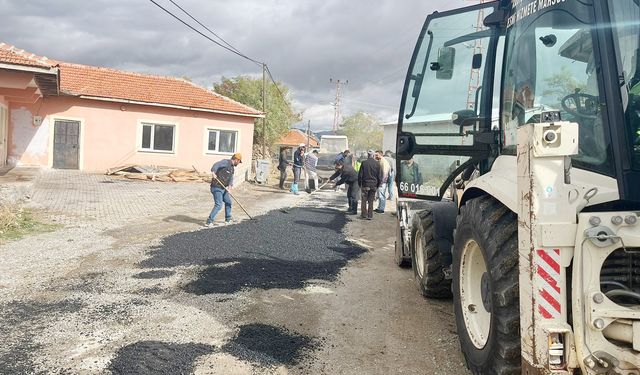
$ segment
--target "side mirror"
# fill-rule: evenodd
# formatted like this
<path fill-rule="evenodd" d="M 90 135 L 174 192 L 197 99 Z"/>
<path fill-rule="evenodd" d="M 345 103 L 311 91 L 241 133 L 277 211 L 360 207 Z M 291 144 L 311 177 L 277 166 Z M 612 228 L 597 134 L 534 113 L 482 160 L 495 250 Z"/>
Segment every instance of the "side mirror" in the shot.
<path fill-rule="evenodd" d="M 397 136 L 396 153 L 397 157 L 407 157 L 412 156 L 415 143 L 415 139 L 414 139 L 412 134 L 404 133 L 399 133 Z"/>
<path fill-rule="evenodd" d="M 422 74 L 418 74 L 414 76 L 411 77 L 414 79 L 414 84 L 412 92 L 412 96 L 413 98 L 417 98 L 419 96 L 423 80 L 423 76 Z"/>
<path fill-rule="evenodd" d="M 452 115 L 452 120 L 453 124 L 458 125 L 460 129 L 459 132 L 460 135 L 464 135 L 464 127 L 469 126 L 475 126 L 475 125 L 479 119 L 476 114 L 474 110 L 465 109 L 465 110 L 456 111 Z"/>
<path fill-rule="evenodd" d="M 464 109 L 466 110 L 461 110 L 457 111 L 452 114 L 452 120 L 453 124 L 460 126 L 468 126 L 470 121 L 476 118 L 476 114 L 474 110 L 468 109 Z"/>
<path fill-rule="evenodd" d="M 455 62 L 455 48 L 451 47 L 441 47 L 438 51 L 438 58 L 437 62 L 431 64 L 431 69 L 436 71 L 436 79 L 440 79 L 447 80 L 451 79 L 453 75 L 453 70 Z"/>
<path fill-rule="evenodd" d="M 472 60 L 472 69 L 480 69 L 482 65 L 483 54 L 474 54 Z"/>

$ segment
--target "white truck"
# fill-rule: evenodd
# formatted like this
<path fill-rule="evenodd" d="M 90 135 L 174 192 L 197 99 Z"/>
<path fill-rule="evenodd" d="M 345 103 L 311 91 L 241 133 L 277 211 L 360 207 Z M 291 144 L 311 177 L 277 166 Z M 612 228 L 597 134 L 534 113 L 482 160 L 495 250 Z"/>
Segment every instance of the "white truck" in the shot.
<path fill-rule="evenodd" d="M 409 65 L 400 109 L 397 139 L 397 179 L 399 191 L 395 261 L 400 265 L 411 264 L 419 290 L 428 298 L 452 298 L 460 346 L 472 374 L 603 374 L 640 375 L 640 160 L 640 1 L 632 0 L 500 0 L 428 15 Z M 450 122 L 436 126 L 424 118 L 443 112 L 452 113 Z"/>
<path fill-rule="evenodd" d="M 317 170 L 318 170 L 318 176 L 323 180 L 329 178 L 335 171 L 335 162 L 338 154 L 348 149 L 348 138 L 343 135 L 322 135 L 320 140 Z"/>

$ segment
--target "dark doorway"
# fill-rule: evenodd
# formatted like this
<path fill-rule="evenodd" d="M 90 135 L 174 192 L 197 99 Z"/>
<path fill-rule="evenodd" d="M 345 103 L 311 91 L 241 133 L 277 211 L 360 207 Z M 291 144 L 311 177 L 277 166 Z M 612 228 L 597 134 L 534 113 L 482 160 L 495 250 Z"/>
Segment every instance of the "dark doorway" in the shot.
<path fill-rule="evenodd" d="M 53 158 L 53 168 L 62 169 L 79 169 L 79 140 L 80 122 L 78 121 L 64 120 L 55 120 L 54 125 L 54 135 Z"/>

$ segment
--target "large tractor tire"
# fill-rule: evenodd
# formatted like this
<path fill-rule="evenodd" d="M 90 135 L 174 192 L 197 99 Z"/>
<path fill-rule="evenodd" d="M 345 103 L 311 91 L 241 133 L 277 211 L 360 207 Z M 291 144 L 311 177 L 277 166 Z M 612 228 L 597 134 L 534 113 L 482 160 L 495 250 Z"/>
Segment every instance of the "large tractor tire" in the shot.
<path fill-rule="evenodd" d="M 451 240 L 450 236 L 439 236 L 435 220 L 441 220 L 437 217 L 437 211 L 432 208 L 428 208 L 415 214 L 412 221 L 411 252 L 412 266 L 416 282 L 423 296 L 429 298 L 435 298 L 440 299 L 452 297 L 451 286 L 451 279 L 446 277 L 445 270 L 450 264 Z M 452 235 L 453 230 L 453 226 L 449 227 L 450 232 Z M 453 215 L 455 219 L 455 212 Z"/>
<path fill-rule="evenodd" d="M 484 196 L 470 200 L 460 209 L 455 232 L 453 255 L 453 299 L 457 330 L 461 346 L 467 365 L 473 374 L 496 374 L 501 375 L 521 373 L 518 260 L 517 223 L 517 215 L 492 197 Z"/>

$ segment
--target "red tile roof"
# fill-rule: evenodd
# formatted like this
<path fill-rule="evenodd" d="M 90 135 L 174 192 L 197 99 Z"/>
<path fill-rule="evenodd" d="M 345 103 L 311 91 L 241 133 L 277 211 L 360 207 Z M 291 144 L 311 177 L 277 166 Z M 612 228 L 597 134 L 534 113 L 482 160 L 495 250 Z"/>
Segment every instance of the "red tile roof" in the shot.
<path fill-rule="evenodd" d="M 145 104 L 173 106 L 227 113 L 245 115 L 253 117 L 261 117 L 262 112 L 211 91 L 179 78 L 149 75 L 118 70 L 56 61 L 34 55 L 2 43 L 0 47 L 0 63 L 45 68 L 59 67 L 61 94 L 92 97 L 96 99 L 129 101 Z"/>
<path fill-rule="evenodd" d="M 38 56 L 4 43 L 0 43 L 0 63 L 4 63 L 8 64 L 49 69 L 53 67 L 52 61 L 47 59 L 46 57 Z"/>
<path fill-rule="evenodd" d="M 182 79 L 163 76 L 155 76 L 104 68 L 60 62 L 60 82 L 62 92 L 71 95 L 81 95 L 102 98 L 126 100 L 148 103 L 172 105 L 216 111 L 259 116 L 261 112 Z"/>
<path fill-rule="evenodd" d="M 291 129 L 284 137 L 277 142 L 278 145 L 296 146 L 296 147 L 303 143 L 306 144 L 307 142 L 307 135 L 303 131 L 296 129 Z M 312 136 L 309 137 L 309 143 L 310 147 L 318 147 L 319 145 L 317 140 Z"/>

